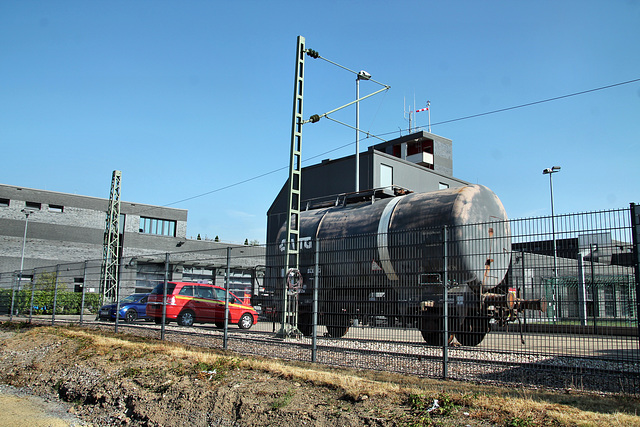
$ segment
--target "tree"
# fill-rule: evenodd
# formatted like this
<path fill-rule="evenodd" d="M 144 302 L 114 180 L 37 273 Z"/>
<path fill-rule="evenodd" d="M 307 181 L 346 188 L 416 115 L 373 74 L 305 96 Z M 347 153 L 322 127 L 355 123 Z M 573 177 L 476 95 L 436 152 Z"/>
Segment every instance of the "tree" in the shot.
<path fill-rule="evenodd" d="M 54 292 L 56 286 L 57 276 L 56 272 L 46 272 L 38 275 L 35 282 L 35 289 L 41 291 L 50 292 Z M 63 283 L 58 282 L 59 288 Z"/>
<path fill-rule="evenodd" d="M 245 239 L 244 244 L 246 246 L 250 245 L 249 244 L 248 239 Z"/>
<path fill-rule="evenodd" d="M 202 240 L 201 237 L 202 236 L 198 233 L 196 240 Z"/>
<path fill-rule="evenodd" d="M 217 234 L 214 240 L 215 242 L 219 242 L 220 241 L 218 236 Z"/>

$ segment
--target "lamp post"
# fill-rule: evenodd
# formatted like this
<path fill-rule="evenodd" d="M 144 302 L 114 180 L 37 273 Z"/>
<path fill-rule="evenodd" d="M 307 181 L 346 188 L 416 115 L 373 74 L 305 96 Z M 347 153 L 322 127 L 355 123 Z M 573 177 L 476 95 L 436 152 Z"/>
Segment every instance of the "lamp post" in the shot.
<path fill-rule="evenodd" d="M 356 80 L 356 142 L 355 165 L 356 163 L 355 172 L 355 191 L 358 192 L 359 190 L 359 127 L 359 101 L 360 97 L 359 92 L 359 84 L 360 80 L 370 80 L 372 75 L 362 69 L 357 75 Z"/>
<path fill-rule="evenodd" d="M 22 209 L 21 212 L 25 214 L 25 221 L 23 241 L 21 256 L 21 260 L 19 278 L 18 286 L 19 288 L 21 284 L 22 274 L 24 263 L 24 259 L 26 242 L 28 222 L 30 214 L 34 213 L 34 211 L 25 209 Z"/>
<path fill-rule="evenodd" d="M 25 251 L 27 230 L 28 222 L 29 215 L 33 213 L 34 211 L 23 209 L 21 210 L 25 215 L 25 223 L 23 241 L 21 256 L 21 260 L 20 269 L 18 276 L 18 292 L 20 289 L 22 277 L 22 273 L 24 264 L 24 255 Z M 15 291 L 15 287 L 12 291 L 12 296 L 10 314 L 10 320 L 13 319 Z"/>
<path fill-rule="evenodd" d="M 556 296 L 557 276 L 557 247 L 556 243 L 555 222 L 554 204 L 553 191 L 553 186 L 552 175 L 557 172 L 561 170 L 561 166 L 552 166 L 551 168 L 547 168 L 543 169 L 543 175 L 549 175 L 550 185 L 551 209 L 552 232 L 553 250 L 553 290 L 554 318 L 558 317 L 557 316 Z"/>

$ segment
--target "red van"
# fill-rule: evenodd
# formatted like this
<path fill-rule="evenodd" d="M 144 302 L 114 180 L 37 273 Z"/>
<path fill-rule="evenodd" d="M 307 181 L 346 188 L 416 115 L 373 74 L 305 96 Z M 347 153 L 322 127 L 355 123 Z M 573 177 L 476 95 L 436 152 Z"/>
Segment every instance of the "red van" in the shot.
<path fill-rule="evenodd" d="M 225 299 L 225 289 L 215 285 L 183 282 L 167 282 L 166 324 L 175 319 L 180 326 L 191 326 L 195 323 L 214 323 L 219 327 L 224 327 Z M 257 323 L 258 314 L 253 307 L 244 303 L 233 294 L 229 292 L 229 324 L 236 324 L 243 329 L 247 329 Z M 146 308 L 147 316 L 155 320 L 158 324 L 162 322 L 162 299 L 164 292 L 164 284 L 160 282 L 149 295 Z"/>

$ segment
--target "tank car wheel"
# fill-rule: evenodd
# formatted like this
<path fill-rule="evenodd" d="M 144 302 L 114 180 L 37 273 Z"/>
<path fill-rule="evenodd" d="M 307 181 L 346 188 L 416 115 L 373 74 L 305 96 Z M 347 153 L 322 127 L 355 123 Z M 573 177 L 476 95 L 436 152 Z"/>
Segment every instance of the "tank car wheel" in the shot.
<path fill-rule="evenodd" d="M 253 320 L 254 322 L 253 316 L 249 313 L 244 313 L 241 317 L 238 323 L 239 328 L 244 329 L 249 329 L 253 324 Z"/>
<path fill-rule="evenodd" d="M 348 326 L 327 326 L 327 330 L 330 337 L 336 338 L 340 338 L 344 336 L 348 332 L 349 328 Z"/>
<path fill-rule="evenodd" d="M 304 312 L 300 312 L 298 316 L 298 321 L 297 326 L 299 331 L 305 336 L 311 336 L 313 332 L 312 313 Z"/>
<path fill-rule="evenodd" d="M 328 316 L 326 327 L 328 332 L 328 336 L 335 338 L 340 338 L 344 336 L 348 332 L 349 328 L 349 317 L 345 314 L 341 315 L 336 315 Z"/>
<path fill-rule="evenodd" d="M 464 346 L 476 346 L 480 344 L 490 329 L 490 318 L 485 315 L 478 315 L 476 316 L 472 316 L 466 317 L 461 326 L 461 332 L 456 333 L 456 339 Z"/>
<path fill-rule="evenodd" d="M 193 325 L 195 320 L 195 316 L 193 312 L 189 310 L 188 310 L 181 312 L 177 319 L 178 324 L 181 326 L 191 326 Z"/>
<path fill-rule="evenodd" d="M 443 335 L 443 318 L 442 314 L 438 309 L 430 312 L 425 313 L 419 321 L 419 325 L 422 336 L 425 342 L 429 345 L 438 346 L 442 346 L 444 342 Z"/>

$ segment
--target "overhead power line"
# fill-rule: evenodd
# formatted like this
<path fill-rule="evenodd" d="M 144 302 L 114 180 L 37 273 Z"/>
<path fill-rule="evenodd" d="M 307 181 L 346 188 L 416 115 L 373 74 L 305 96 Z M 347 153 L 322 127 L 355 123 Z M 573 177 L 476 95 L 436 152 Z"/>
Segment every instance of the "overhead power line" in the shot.
<path fill-rule="evenodd" d="M 503 112 L 545 103 L 576 96 L 594 92 L 628 84 L 640 81 L 640 78 L 632 80 L 626 81 L 596 88 L 559 96 L 509 107 L 463 117 L 443 121 L 435 123 L 432 123 L 432 126 L 450 123 L 479 117 Z"/>
<path fill-rule="evenodd" d="M 640 78 L 617 83 L 586 90 L 527 103 L 495 110 L 457 118 L 430 124 L 433 126 L 445 124 L 494 114 L 554 101 L 612 88 L 637 82 L 640 82 Z M 288 165 L 274 170 L 215 189 L 177 201 L 162 206 L 167 207 L 202 197 L 249 182 L 288 169 Z M 323 156 L 327 154 L 344 148 L 350 146 L 354 142 L 350 142 L 340 146 L 311 157 L 307 158 L 304 162 Z M 396 131 L 378 134 L 376 137 L 392 134 L 397 132 Z M 150 211 L 155 208 L 149 208 Z"/>

